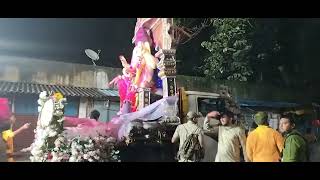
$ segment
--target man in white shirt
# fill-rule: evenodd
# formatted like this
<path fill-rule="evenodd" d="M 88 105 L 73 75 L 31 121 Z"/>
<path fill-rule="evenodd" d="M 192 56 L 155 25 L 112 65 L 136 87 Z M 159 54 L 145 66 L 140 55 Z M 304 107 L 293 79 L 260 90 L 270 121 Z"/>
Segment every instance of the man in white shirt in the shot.
<path fill-rule="evenodd" d="M 246 150 L 246 139 L 245 130 L 242 128 L 233 124 L 234 113 L 227 111 L 221 114 L 217 111 L 213 111 L 208 113 L 205 119 L 204 124 L 204 130 L 210 130 L 207 132 L 214 136 L 218 139 L 218 148 L 215 160 L 215 162 L 240 162 L 240 150 L 242 146 L 242 149 L 245 161 L 247 161 Z M 220 119 L 220 124 L 210 127 L 210 118 Z"/>

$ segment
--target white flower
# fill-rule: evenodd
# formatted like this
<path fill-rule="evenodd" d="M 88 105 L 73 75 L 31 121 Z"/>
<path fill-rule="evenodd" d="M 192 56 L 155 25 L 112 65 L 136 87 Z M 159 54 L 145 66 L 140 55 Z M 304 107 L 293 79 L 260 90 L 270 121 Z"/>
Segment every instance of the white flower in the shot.
<path fill-rule="evenodd" d="M 91 158 L 88 159 L 89 162 L 93 162 L 93 159 Z"/>
<path fill-rule="evenodd" d="M 89 155 L 88 154 L 84 154 L 83 157 L 84 159 L 88 159 L 89 157 Z"/>
<path fill-rule="evenodd" d="M 78 160 L 73 156 L 72 155 L 69 159 L 69 162 L 76 162 Z"/>
<path fill-rule="evenodd" d="M 77 158 L 77 162 L 81 162 L 81 156 L 78 156 Z"/>
<path fill-rule="evenodd" d="M 61 160 L 61 158 L 57 157 L 53 157 L 51 160 L 51 162 L 60 162 Z"/>
<path fill-rule="evenodd" d="M 96 152 L 98 155 L 100 153 L 100 149 L 97 149 Z"/>
<path fill-rule="evenodd" d="M 101 138 L 97 137 L 92 138 L 96 141 L 100 141 L 98 140 Z"/>
<path fill-rule="evenodd" d="M 74 140 L 71 145 L 71 147 L 76 149 L 77 148 L 77 144 Z"/>
<path fill-rule="evenodd" d="M 76 148 L 76 149 L 81 150 L 83 150 L 83 147 L 81 145 L 77 145 Z"/>
<path fill-rule="evenodd" d="M 100 157 L 96 155 L 93 157 L 97 160 L 101 159 L 100 158 Z"/>
<path fill-rule="evenodd" d="M 65 160 L 69 159 L 69 155 L 68 154 L 64 154 L 62 157 L 62 159 L 66 159 Z"/>
<path fill-rule="evenodd" d="M 43 127 L 46 127 L 50 124 L 51 120 L 52 119 L 48 118 L 46 119 L 41 119 L 44 121 L 41 121 Z"/>
<path fill-rule="evenodd" d="M 92 143 L 88 145 L 89 150 L 90 149 L 94 148 L 94 144 Z"/>
<path fill-rule="evenodd" d="M 92 151 L 88 152 L 88 155 L 91 156 L 95 156 L 96 152 L 95 154 L 95 151 Z"/>
<path fill-rule="evenodd" d="M 51 162 L 58 162 L 59 160 L 57 155 L 52 153 L 52 157 Z"/>
<path fill-rule="evenodd" d="M 50 136 L 48 137 L 53 137 L 58 134 L 57 133 L 57 132 L 52 130 L 50 130 L 48 135 Z"/>
<path fill-rule="evenodd" d="M 38 107 L 42 107 L 43 105 L 43 101 L 40 99 L 37 100 L 38 105 L 41 105 Z"/>
<path fill-rule="evenodd" d="M 60 147 L 62 143 L 61 142 L 61 141 L 57 139 L 57 141 L 56 139 L 54 143 L 56 148 Z"/>
<path fill-rule="evenodd" d="M 48 136 L 50 131 L 50 128 L 46 127 L 48 128 L 46 128 L 42 131 L 42 135 L 40 137 L 44 138 Z"/>
<path fill-rule="evenodd" d="M 46 98 L 47 94 L 47 93 L 48 92 L 44 91 L 40 93 L 39 98 L 43 99 Z"/>
<path fill-rule="evenodd" d="M 39 137 L 43 137 L 44 130 L 41 129 L 37 129 L 36 132 L 36 136 Z"/>
<path fill-rule="evenodd" d="M 31 152 L 32 155 L 35 156 L 41 156 L 43 154 L 41 150 L 37 148 L 34 148 Z"/>
<path fill-rule="evenodd" d="M 113 159 L 117 159 L 117 156 L 115 155 L 112 156 Z"/>
<path fill-rule="evenodd" d="M 44 140 L 42 138 L 38 138 L 37 140 L 36 138 L 35 145 L 36 147 L 40 147 L 44 145 Z"/>
<path fill-rule="evenodd" d="M 60 118 L 62 119 L 60 119 L 56 121 L 60 123 L 64 121 L 64 118 Z"/>
<path fill-rule="evenodd" d="M 110 138 L 107 138 L 107 143 L 114 142 L 116 142 L 116 139 L 112 137 L 108 137 Z"/>

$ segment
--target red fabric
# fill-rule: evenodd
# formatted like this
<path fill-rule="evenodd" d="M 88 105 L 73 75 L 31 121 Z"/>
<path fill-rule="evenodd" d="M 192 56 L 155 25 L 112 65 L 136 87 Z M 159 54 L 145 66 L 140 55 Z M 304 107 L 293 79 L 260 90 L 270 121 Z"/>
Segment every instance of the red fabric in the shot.
<path fill-rule="evenodd" d="M 118 89 L 120 98 L 120 107 L 122 107 L 123 103 L 124 99 L 125 100 L 127 92 L 128 86 L 128 81 L 127 83 L 128 79 L 127 81 L 123 79 L 120 79 L 117 84 L 118 85 Z"/>
<path fill-rule="evenodd" d="M 9 104 L 9 100 L 6 98 L 0 98 L 0 121 L 5 121 L 9 120 L 10 116 L 11 116 L 11 112 Z"/>
<path fill-rule="evenodd" d="M 120 79 L 117 84 L 118 84 L 118 88 L 120 99 L 120 108 L 122 107 L 123 103 L 125 100 L 131 102 L 131 112 L 135 112 L 136 110 L 136 92 L 132 89 L 130 87 L 131 83 L 129 79 Z"/>
<path fill-rule="evenodd" d="M 95 120 L 93 120 L 89 118 L 83 118 L 71 117 L 65 116 L 64 119 L 65 125 L 70 127 L 74 126 L 83 125 L 91 126 L 100 123 Z"/>
<path fill-rule="evenodd" d="M 320 120 L 313 120 L 312 123 L 313 126 L 320 127 Z"/>

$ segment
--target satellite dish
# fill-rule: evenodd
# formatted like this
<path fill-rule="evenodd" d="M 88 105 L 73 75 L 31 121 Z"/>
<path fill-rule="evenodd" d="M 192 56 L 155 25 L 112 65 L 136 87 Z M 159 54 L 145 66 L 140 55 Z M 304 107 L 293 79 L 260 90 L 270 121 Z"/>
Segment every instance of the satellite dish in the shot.
<path fill-rule="evenodd" d="M 93 62 L 99 60 L 99 55 L 101 51 L 102 50 L 98 50 L 98 53 L 97 53 L 94 51 L 90 49 L 85 49 L 85 52 L 87 56 L 91 59 L 93 64 L 95 65 L 93 66 L 96 66 L 95 62 Z"/>

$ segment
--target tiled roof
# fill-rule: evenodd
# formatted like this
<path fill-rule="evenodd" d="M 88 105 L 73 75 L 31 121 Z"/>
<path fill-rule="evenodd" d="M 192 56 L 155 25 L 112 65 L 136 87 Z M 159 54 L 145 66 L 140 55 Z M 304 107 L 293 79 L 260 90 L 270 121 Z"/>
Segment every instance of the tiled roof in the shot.
<path fill-rule="evenodd" d="M 38 94 L 43 91 L 47 91 L 58 92 L 62 93 L 65 96 L 69 96 L 88 97 L 98 98 L 111 97 L 118 97 L 118 90 L 108 89 L 87 88 L 81 87 L 66 86 L 41 84 L 26 82 L 16 82 L 0 81 L 0 93 L 5 94 L 11 93 L 14 94 Z"/>
<path fill-rule="evenodd" d="M 114 89 L 99 89 L 99 91 L 103 93 L 107 96 L 114 97 L 119 97 L 119 95 L 118 90 Z"/>
<path fill-rule="evenodd" d="M 249 107 L 265 107 L 282 108 L 292 108 L 297 107 L 300 105 L 296 103 L 282 102 L 265 101 L 251 100 L 239 99 L 238 102 L 240 106 Z"/>

